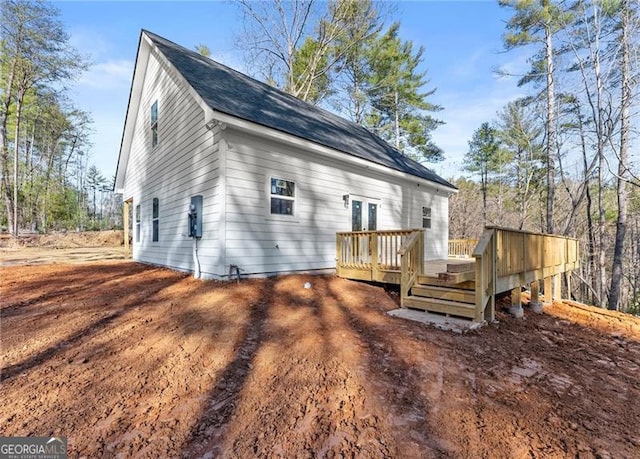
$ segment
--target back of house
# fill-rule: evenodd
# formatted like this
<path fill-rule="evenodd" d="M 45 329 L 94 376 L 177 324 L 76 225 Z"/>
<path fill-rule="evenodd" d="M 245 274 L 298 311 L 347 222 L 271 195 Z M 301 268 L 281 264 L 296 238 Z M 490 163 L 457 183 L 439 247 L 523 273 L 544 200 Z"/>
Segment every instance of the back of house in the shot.
<path fill-rule="evenodd" d="M 418 163 L 405 156 L 362 127 L 262 83 L 145 30 L 140 39 L 116 177 L 116 191 L 121 193 L 130 211 L 133 260 L 196 273 L 199 277 L 224 278 L 239 271 L 246 276 L 335 269 L 336 232 L 348 231 L 425 228 L 425 255 L 427 259 L 447 258 L 448 223 L 448 197 L 456 191 L 455 187 Z"/>

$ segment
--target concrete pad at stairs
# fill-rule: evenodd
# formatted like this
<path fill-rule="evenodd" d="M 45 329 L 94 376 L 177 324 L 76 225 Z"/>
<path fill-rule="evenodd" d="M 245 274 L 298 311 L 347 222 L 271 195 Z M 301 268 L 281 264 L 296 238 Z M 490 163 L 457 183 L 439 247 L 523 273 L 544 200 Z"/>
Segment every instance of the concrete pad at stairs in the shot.
<path fill-rule="evenodd" d="M 439 329 L 461 333 L 481 327 L 484 323 L 478 323 L 467 319 L 450 317 L 445 315 L 410 309 L 403 308 L 390 311 L 386 313 L 392 316 L 423 323 L 431 325 Z"/>

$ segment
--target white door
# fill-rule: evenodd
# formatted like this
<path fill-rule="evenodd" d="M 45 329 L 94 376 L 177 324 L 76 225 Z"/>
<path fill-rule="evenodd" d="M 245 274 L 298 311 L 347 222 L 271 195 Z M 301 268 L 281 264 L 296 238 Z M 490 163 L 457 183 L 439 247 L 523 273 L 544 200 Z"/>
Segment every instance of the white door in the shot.
<path fill-rule="evenodd" d="M 377 226 L 378 212 L 380 203 L 380 199 L 375 199 L 351 195 L 351 221 L 352 231 L 373 231 L 377 230 Z"/>

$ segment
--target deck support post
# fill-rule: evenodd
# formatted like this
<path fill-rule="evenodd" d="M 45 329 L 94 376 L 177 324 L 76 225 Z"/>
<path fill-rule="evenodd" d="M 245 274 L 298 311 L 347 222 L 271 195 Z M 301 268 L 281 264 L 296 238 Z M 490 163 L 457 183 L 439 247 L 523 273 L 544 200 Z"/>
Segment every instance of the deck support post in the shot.
<path fill-rule="evenodd" d="M 552 286 L 552 278 L 550 277 L 545 277 L 544 280 L 544 304 L 546 305 L 550 305 L 553 303 Z"/>
<path fill-rule="evenodd" d="M 533 311 L 537 313 L 542 313 L 542 304 L 539 297 L 539 281 L 537 280 L 530 284 L 531 291 L 531 295 L 530 306 Z"/>
<path fill-rule="evenodd" d="M 521 287 L 517 287 L 511 290 L 511 306 L 509 309 L 509 313 L 511 313 L 514 317 L 519 318 L 524 318 L 524 312 L 522 307 L 521 296 Z"/>
<path fill-rule="evenodd" d="M 560 274 L 555 274 L 552 278 L 552 296 L 553 300 L 561 300 L 562 297 L 561 292 L 561 278 Z"/>
<path fill-rule="evenodd" d="M 127 200 L 123 202 L 123 219 L 124 241 L 124 254 L 125 258 L 130 258 L 131 254 L 131 249 L 129 241 L 130 235 L 129 220 L 131 201 Z"/>

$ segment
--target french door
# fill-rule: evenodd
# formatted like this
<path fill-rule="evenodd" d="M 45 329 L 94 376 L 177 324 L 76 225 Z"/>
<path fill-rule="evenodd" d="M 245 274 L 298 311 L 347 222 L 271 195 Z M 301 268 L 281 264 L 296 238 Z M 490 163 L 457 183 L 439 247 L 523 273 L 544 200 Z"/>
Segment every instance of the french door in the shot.
<path fill-rule="evenodd" d="M 373 231 L 377 230 L 377 221 L 379 205 L 380 200 L 352 195 L 351 202 L 351 221 L 352 231 Z"/>

